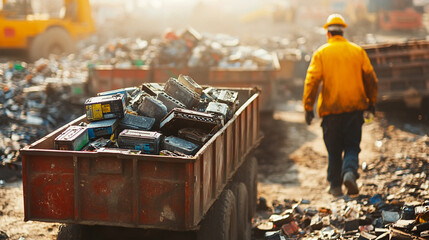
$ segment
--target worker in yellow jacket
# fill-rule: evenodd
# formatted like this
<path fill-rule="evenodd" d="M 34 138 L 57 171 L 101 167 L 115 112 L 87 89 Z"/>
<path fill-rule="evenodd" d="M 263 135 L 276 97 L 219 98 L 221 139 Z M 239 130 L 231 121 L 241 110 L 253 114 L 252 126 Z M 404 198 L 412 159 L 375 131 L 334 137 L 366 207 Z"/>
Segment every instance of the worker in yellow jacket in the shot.
<path fill-rule="evenodd" d="M 348 190 L 349 195 L 359 194 L 359 190 L 356 181 L 358 176 L 360 144 L 362 131 L 363 117 L 363 111 L 369 111 L 374 113 L 377 96 L 377 78 L 365 51 L 359 46 L 346 40 L 343 36 L 344 30 L 347 26 L 342 16 L 338 14 L 333 14 L 328 17 L 327 23 L 323 26 L 327 31 L 328 42 L 322 46 L 314 53 L 306 75 L 303 98 L 306 124 L 310 125 L 314 116 L 313 109 L 320 86 L 320 91 L 317 107 L 318 114 L 322 119 L 323 135 L 329 158 L 328 173 L 327 177 L 330 184 L 329 193 L 335 196 L 341 196 L 343 182 Z"/>

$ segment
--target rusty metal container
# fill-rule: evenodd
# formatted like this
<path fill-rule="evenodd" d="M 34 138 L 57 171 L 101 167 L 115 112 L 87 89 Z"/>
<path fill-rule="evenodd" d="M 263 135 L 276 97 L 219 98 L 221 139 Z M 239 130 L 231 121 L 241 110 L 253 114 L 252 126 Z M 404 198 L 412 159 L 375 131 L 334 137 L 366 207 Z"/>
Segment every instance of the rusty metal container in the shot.
<path fill-rule="evenodd" d="M 273 62 L 274 69 L 260 68 L 256 69 L 238 68 L 226 68 L 214 67 L 210 68 L 209 75 L 209 85 L 216 87 L 216 86 L 227 87 L 243 87 L 258 86 L 262 90 L 261 99 L 261 110 L 269 112 L 274 110 L 274 107 L 277 99 L 276 88 L 277 73 L 280 68 L 278 60 L 274 53 Z"/>
<path fill-rule="evenodd" d="M 68 127 L 87 121 L 84 115 L 28 146 L 22 149 L 24 204 L 25 220 L 96 225 L 117 226 L 136 228 L 147 228 L 182 231 L 198 229 L 199 223 L 243 162 L 246 156 L 260 142 L 259 94 L 256 90 L 249 89 L 233 89 L 239 92 L 239 107 L 231 120 L 206 142 L 192 158 L 130 153 L 126 151 L 99 151 L 95 152 L 75 151 L 62 151 L 54 149 L 54 139 Z"/>
<path fill-rule="evenodd" d="M 191 78 L 198 80 L 199 85 L 200 84 L 207 84 L 208 82 L 209 69 L 207 68 L 195 68 L 185 67 L 181 68 L 166 66 L 156 66 L 152 68 L 152 82 L 161 83 L 165 83 L 170 77 L 178 78 L 180 74 L 191 76 L 193 77 Z"/>
<path fill-rule="evenodd" d="M 91 77 L 89 83 L 89 88 L 91 93 L 94 94 L 115 89 L 138 86 L 145 82 L 151 82 L 152 78 L 152 71 L 149 67 L 145 66 L 141 67 L 123 68 L 115 68 L 114 66 L 106 65 L 96 66 L 92 71 Z"/>
<path fill-rule="evenodd" d="M 379 100 L 384 101 L 392 101 L 403 100 L 409 106 L 416 107 L 420 107 L 423 98 L 429 96 L 429 40 L 413 40 L 402 42 L 377 44 L 367 45 L 363 46 L 373 66 L 379 81 L 378 83 L 379 89 Z"/>

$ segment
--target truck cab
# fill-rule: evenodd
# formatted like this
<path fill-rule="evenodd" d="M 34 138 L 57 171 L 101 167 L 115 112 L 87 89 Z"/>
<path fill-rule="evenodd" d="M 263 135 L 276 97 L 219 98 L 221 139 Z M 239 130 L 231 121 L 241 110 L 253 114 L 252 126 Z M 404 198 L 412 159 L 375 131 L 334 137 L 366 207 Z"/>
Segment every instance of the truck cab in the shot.
<path fill-rule="evenodd" d="M 42 57 L 46 57 L 52 53 L 59 54 L 73 52 L 76 41 L 86 38 L 95 32 L 95 25 L 92 17 L 90 4 L 88 0 L 67 0 L 63 1 L 47 0 L 2 0 L 0 8 L 0 50 L 22 50 L 27 51 L 30 59 L 35 60 Z"/>

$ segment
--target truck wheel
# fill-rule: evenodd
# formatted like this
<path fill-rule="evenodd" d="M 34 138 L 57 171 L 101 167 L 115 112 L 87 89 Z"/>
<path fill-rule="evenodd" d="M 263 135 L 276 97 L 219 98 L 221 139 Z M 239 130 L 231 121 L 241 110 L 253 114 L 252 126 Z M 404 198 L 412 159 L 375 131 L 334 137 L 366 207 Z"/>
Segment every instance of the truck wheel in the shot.
<path fill-rule="evenodd" d="M 64 225 L 60 225 L 59 229 L 56 240 L 82 240 L 84 239 L 83 232 L 83 226 L 76 224 L 62 224 Z"/>
<path fill-rule="evenodd" d="M 74 43 L 71 37 L 66 30 L 58 27 L 48 29 L 48 30 L 40 36 L 43 42 L 43 43 L 40 49 L 40 53 L 42 57 L 47 57 L 51 54 L 59 55 L 66 54 L 70 53 L 74 51 Z"/>
<path fill-rule="evenodd" d="M 32 41 L 28 51 L 28 56 L 30 61 L 36 61 L 41 58 L 42 58 L 42 55 L 41 50 L 44 43 L 41 35 L 37 35 Z"/>
<path fill-rule="evenodd" d="M 234 195 L 231 190 L 227 189 L 222 192 L 219 198 L 213 205 L 202 222 L 200 229 L 197 234 L 197 240 L 237 240 L 237 215 L 236 204 Z"/>
<path fill-rule="evenodd" d="M 238 183 L 234 183 L 230 186 L 230 190 L 233 192 L 236 199 L 237 217 L 237 224 L 238 240 L 250 240 L 251 236 L 251 227 L 249 217 L 249 199 L 248 192 L 244 183 L 240 182 Z"/>
<path fill-rule="evenodd" d="M 248 192 L 249 200 L 249 220 L 251 220 L 255 214 L 256 210 L 257 198 L 257 181 L 258 183 L 257 174 L 257 159 L 254 157 L 248 157 L 238 171 L 235 178 L 234 177 L 234 182 L 241 182 L 245 184 Z"/>

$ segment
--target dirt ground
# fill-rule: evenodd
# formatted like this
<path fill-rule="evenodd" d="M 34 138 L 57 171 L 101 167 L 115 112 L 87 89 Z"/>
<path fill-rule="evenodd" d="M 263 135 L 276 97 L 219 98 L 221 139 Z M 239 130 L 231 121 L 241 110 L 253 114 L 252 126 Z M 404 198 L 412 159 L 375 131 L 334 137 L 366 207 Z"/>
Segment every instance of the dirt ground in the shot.
<path fill-rule="evenodd" d="M 323 140 L 320 119 L 315 119 L 310 126 L 306 126 L 300 100 L 290 100 L 284 104 L 279 106 L 272 118 L 263 117 L 261 127 L 265 136 L 255 154 L 259 163 L 259 173 L 258 196 L 266 199 L 269 206 L 275 200 L 282 201 L 286 199 L 298 201 L 302 199 L 310 200 L 312 206 L 328 207 L 335 198 L 328 194 L 327 190 L 329 185 L 326 179 L 327 155 Z M 361 145 L 360 164 L 364 163 L 368 166 L 367 171 L 360 170 L 362 176 L 358 181 L 363 193 L 371 193 L 364 187 L 371 183 L 377 182 L 385 173 L 375 173 L 368 170 L 379 164 L 383 164 L 384 159 L 399 159 L 413 157 L 418 157 L 427 162 L 427 147 L 429 140 L 426 135 L 429 131 L 429 126 L 427 117 L 415 111 L 399 110 L 393 106 L 394 110 L 378 111 L 377 116 L 373 122 L 363 126 L 363 137 Z M 44 240 L 55 239 L 59 224 L 23 221 L 24 216 L 22 184 L 19 182 L 9 183 L 0 188 L 0 230 L 5 231 L 11 240 L 24 239 Z"/>

